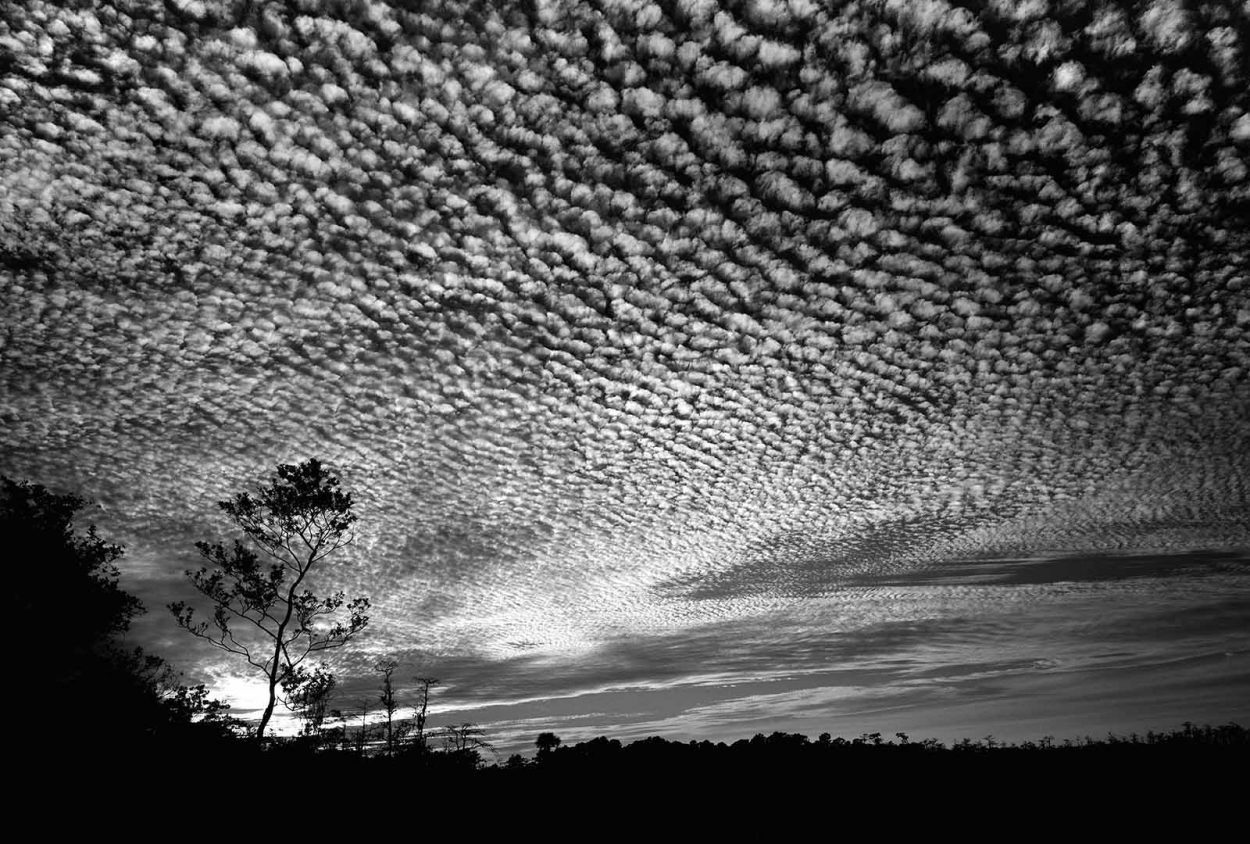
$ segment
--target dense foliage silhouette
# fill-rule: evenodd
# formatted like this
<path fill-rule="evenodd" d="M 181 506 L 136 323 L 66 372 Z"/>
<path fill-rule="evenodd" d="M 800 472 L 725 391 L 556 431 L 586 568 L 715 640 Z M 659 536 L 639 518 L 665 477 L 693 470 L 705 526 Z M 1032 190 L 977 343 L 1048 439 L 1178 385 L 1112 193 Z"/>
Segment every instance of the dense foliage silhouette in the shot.
<path fill-rule="evenodd" d="M 32 637 L 29 646 L 10 650 L 12 675 L 34 694 L 27 702 L 52 729 L 19 731 L 15 742 L 18 752 L 45 756 L 72 751 L 90 755 L 164 741 L 192 741 L 190 725 L 203 721 L 193 740 L 230 732 L 225 704 L 210 698 L 204 686 L 182 687 L 177 676 L 161 658 L 124 643 L 124 637 L 135 618 L 145 611 L 140 601 L 120 588 L 116 561 L 124 554 L 121 546 L 105 541 L 91 524 L 80 530 L 73 523 L 89 502 L 73 494 L 57 494 L 40 485 L 0 476 L 0 528 L 10 548 L 10 624 Z"/>

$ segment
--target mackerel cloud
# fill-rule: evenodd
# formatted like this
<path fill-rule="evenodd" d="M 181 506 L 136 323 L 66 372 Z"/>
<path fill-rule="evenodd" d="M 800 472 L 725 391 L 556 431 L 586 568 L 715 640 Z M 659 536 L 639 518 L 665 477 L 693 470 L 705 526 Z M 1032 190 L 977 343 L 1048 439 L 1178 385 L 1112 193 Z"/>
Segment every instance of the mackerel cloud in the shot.
<path fill-rule="evenodd" d="M 372 649 L 530 659 L 583 655 L 626 641 L 809 612 L 813 628 L 977 611 L 975 602 L 919 597 L 889 586 L 957 562 L 1081 554 L 1174 554 L 1250 546 L 1247 511 L 1250 440 L 1250 110 L 1243 4 L 990 2 L 978 13 L 939 1 L 817 2 L 324 3 L 115 2 L 89 12 L 31 0 L 5 11 L 0 27 L 0 454 L 5 472 L 83 491 L 106 507 L 142 576 L 157 581 L 186 566 L 191 540 L 225 530 L 212 505 L 282 463 L 318 455 L 339 470 L 360 504 L 360 538 L 340 576 L 376 598 Z M 1003 613 L 1042 587 L 981 595 Z"/>

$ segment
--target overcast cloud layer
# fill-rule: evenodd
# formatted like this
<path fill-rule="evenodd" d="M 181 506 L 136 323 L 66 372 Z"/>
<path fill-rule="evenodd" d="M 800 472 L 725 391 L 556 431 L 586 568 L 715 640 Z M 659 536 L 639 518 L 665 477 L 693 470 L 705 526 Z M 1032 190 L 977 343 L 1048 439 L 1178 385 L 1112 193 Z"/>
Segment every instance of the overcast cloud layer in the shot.
<path fill-rule="evenodd" d="M 1159 694 L 1177 660 L 1207 664 L 1161 725 L 1241 708 L 1250 684 L 1250 509 L 1250 110 L 1245 4 L 992 2 L 976 13 L 939 1 L 821 2 L 321 3 L 112 2 L 92 11 L 27 0 L 0 16 L 0 471 L 95 497 L 98 521 L 128 545 L 127 578 L 158 616 L 201 540 L 228 530 L 212 504 L 284 463 L 318 455 L 339 470 L 360 504 L 360 538 L 337 578 L 375 598 L 371 636 L 339 667 L 349 673 L 385 651 L 437 668 L 466 707 L 624 687 L 706 689 L 775 679 L 781 687 L 674 702 L 632 720 L 712 736 L 764 716 L 837 717 L 848 696 L 910 696 L 899 723 L 937 723 L 951 693 L 987 701 L 1016 699 L 972 684 L 1052 684 L 1059 714 L 1083 711 L 1090 671 L 1129 701 Z M 223 677 L 161 617 L 142 632 L 188 668 Z M 571 726 L 594 734 L 632 721 L 606 705 Z"/>

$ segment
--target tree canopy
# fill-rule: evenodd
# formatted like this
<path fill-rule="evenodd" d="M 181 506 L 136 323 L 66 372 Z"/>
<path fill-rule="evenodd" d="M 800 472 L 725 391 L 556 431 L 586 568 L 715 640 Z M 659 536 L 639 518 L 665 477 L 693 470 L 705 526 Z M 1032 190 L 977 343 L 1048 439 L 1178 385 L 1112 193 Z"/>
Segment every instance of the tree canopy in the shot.
<path fill-rule="evenodd" d="M 88 502 L 73 494 L 56 494 L 41 486 L 0 476 L 0 515 L 7 542 L 23 564 L 11 568 L 11 587 L 19 622 L 26 629 L 42 630 L 41 646 L 52 652 L 65 655 L 97 650 L 109 639 L 128 630 L 134 618 L 144 611 L 140 600 L 120 589 L 115 561 L 123 555 L 123 547 L 103 541 L 92 524 L 84 531 L 77 531 L 73 524 L 76 515 Z"/>

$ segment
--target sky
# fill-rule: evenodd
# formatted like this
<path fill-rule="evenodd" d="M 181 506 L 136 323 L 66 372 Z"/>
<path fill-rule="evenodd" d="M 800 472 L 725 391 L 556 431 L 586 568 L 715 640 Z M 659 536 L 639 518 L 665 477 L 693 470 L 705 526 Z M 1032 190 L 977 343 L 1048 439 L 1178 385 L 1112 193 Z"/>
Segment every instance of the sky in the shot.
<path fill-rule="evenodd" d="M 727 740 L 771 731 L 1031 738 L 1250 720 L 1250 110 L 1246 4 L 901 0 L 717 2 L 82 2 L 23 0 L 0 13 L 0 472 L 94 499 L 86 519 L 126 547 L 122 583 L 149 607 L 129 636 L 252 712 L 258 689 L 239 666 L 178 630 L 163 605 L 190 594 L 182 571 L 200 565 L 194 542 L 235 536 L 215 502 L 260 483 L 279 465 L 318 456 L 340 475 L 359 516 L 356 542 L 328 563 L 318 584 L 372 597 L 368 631 L 332 658 L 344 710 L 374 695 L 373 661 L 397 657 L 402 691 L 416 674 L 439 677 L 430 723 L 478 722 L 501 748 L 523 747 L 537 734 Z"/>

